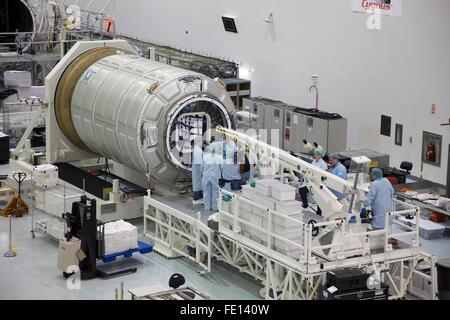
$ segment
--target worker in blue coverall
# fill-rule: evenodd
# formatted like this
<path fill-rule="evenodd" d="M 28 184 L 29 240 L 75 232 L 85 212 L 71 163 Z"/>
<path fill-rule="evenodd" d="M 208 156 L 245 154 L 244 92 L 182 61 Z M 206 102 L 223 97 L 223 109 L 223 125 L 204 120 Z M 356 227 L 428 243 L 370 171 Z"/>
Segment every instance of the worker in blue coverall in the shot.
<path fill-rule="evenodd" d="M 317 149 L 314 152 L 314 159 L 311 164 L 316 167 L 327 171 L 328 167 L 326 163 L 322 158 L 323 150 Z M 308 195 L 309 191 L 308 188 L 304 182 L 300 187 L 299 192 L 303 207 L 305 209 L 309 207 L 308 202 Z M 317 212 L 315 213 L 322 216 L 322 212 L 320 208 L 321 207 L 317 207 Z"/>
<path fill-rule="evenodd" d="M 385 228 L 385 214 L 392 210 L 392 199 L 394 195 L 394 190 L 389 180 L 385 178 L 383 178 L 383 174 L 382 170 L 378 168 L 374 168 L 371 172 L 371 176 L 373 180 L 374 180 L 369 189 L 369 193 L 368 194 L 361 210 L 361 218 L 367 218 L 372 211 L 373 218 L 371 223 L 373 230 L 380 230 Z"/>
<path fill-rule="evenodd" d="M 203 153 L 203 139 L 201 135 L 197 135 L 199 136 L 195 136 L 192 154 L 192 182 L 193 200 L 193 204 L 201 204 L 203 201 L 202 175 Z"/>
<path fill-rule="evenodd" d="M 344 165 L 340 162 L 339 157 L 337 153 L 333 153 L 329 155 L 329 166 L 330 164 L 329 172 L 345 180 L 347 180 L 347 171 Z M 340 200 L 342 200 L 346 197 L 343 194 L 336 191 L 332 189 L 329 190 Z"/>
<path fill-rule="evenodd" d="M 228 139 L 229 140 L 223 141 L 223 159 L 224 161 L 222 167 L 222 178 L 220 183 L 220 187 L 224 188 L 229 191 L 237 191 L 242 189 L 241 182 L 240 166 L 237 162 L 237 146 L 232 140 Z"/>
<path fill-rule="evenodd" d="M 219 179 L 221 179 L 222 173 L 223 154 L 220 153 L 217 143 L 213 143 L 208 146 L 205 150 L 203 157 L 203 167 L 202 180 L 203 194 L 204 206 L 206 210 L 214 212 L 218 212 L 217 202 L 218 204 L 219 190 Z"/>

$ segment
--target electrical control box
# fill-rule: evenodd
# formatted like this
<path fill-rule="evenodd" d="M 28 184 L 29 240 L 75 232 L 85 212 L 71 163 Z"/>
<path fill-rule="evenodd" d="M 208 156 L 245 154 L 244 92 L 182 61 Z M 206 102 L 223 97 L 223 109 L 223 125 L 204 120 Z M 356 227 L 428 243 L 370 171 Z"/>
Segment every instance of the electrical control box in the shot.
<path fill-rule="evenodd" d="M 287 110 L 284 115 L 284 122 L 285 124 L 283 137 L 284 141 L 284 148 L 288 151 L 301 154 L 304 153 L 303 146 L 303 139 L 312 144 L 316 143 L 324 148 L 328 153 L 346 150 L 347 146 L 347 119 L 344 118 L 337 114 L 317 111 L 311 109 L 297 108 L 292 108 L 291 110 Z"/>
<path fill-rule="evenodd" d="M 255 98 L 243 99 L 243 110 L 251 113 L 257 116 L 255 128 L 259 135 L 259 139 L 284 150 L 300 154 L 304 153 L 303 146 L 303 140 L 321 145 L 328 152 L 338 152 L 347 149 L 347 120 L 338 114 L 296 107 L 279 101 L 259 97 Z"/>
<path fill-rule="evenodd" d="M 243 99 L 243 111 L 249 111 L 258 117 L 254 128 L 259 135 L 259 139 L 266 142 L 271 145 L 283 149 L 284 147 L 284 136 L 283 138 L 285 124 L 284 121 L 286 109 L 287 111 L 293 108 L 289 105 L 280 101 L 259 97 L 255 98 Z"/>

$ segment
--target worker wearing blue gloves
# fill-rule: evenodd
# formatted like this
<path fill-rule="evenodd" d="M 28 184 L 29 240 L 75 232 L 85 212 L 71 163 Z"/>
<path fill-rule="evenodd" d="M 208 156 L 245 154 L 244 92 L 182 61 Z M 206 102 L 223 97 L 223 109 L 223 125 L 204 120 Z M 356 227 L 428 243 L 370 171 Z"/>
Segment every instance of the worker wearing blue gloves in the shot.
<path fill-rule="evenodd" d="M 316 167 L 317 167 L 327 171 L 328 167 L 326 163 L 322 158 L 323 151 L 321 150 L 317 150 L 317 148 L 314 152 L 314 159 L 311 164 Z M 305 209 L 309 207 L 308 202 L 308 195 L 309 191 L 305 183 L 303 183 L 299 189 L 299 192 L 303 206 Z M 318 206 L 316 214 L 321 215 L 322 215 L 322 211 L 321 210 Z"/>
<path fill-rule="evenodd" d="M 203 149 L 203 139 L 201 135 L 199 135 L 194 138 L 194 142 L 192 154 L 192 182 L 193 200 L 193 204 L 199 204 L 203 203 L 203 194 L 202 181 Z"/>
<path fill-rule="evenodd" d="M 371 172 L 372 179 L 374 180 L 369 189 L 369 193 L 368 194 L 361 210 L 361 218 L 365 219 L 372 213 L 373 218 L 371 223 L 373 230 L 380 230 L 385 228 L 385 214 L 391 211 L 392 207 L 392 203 L 391 200 L 394 196 L 394 192 L 393 188 L 391 184 L 388 179 L 383 178 L 383 174 L 382 170 L 378 168 L 374 168 Z"/>
<path fill-rule="evenodd" d="M 222 167 L 222 177 L 220 187 L 224 188 L 230 191 L 237 191 L 242 189 L 241 185 L 241 181 L 240 166 L 237 162 L 237 146 L 232 140 L 228 139 L 228 140 L 223 142 L 223 159 L 224 161 Z"/>
<path fill-rule="evenodd" d="M 217 202 L 218 204 L 219 190 L 219 179 L 221 179 L 222 173 L 223 154 L 221 154 L 216 142 L 208 146 L 205 150 L 203 157 L 203 169 L 202 180 L 203 194 L 204 206 L 206 210 L 214 212 L 218 212 Z"/>
<path fill-rule="evenodd" d="M 330 167 L 329 172 L 345 180 L 347 180 L 347 171 L 345 167 L 340 161 L 337 153 L 333 153 L 329 155 L 329 161 Z M 343 194 L 338 192 L 334 190 L 329 190 L 340 200 L 344 199 L 345 197 Z"/>

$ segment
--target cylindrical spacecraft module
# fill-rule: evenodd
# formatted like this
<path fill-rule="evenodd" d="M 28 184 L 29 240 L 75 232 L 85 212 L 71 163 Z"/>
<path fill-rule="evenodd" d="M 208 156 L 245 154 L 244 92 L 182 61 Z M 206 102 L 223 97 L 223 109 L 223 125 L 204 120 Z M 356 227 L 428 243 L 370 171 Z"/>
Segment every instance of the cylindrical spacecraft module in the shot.
<path fill-rule="evenodd" d="M 94 155 L 109 158 L 137 171 L 147 173 L 157 181 L 169 186 L 173 186 L 190 175 L 192 146 L 195 136 L 202 135 L 206 143 L 213 141 L 216 134 L 214 129 L 218 126 L 233 128 L 234 105 L 222 83 L 198 73 L 150 60 L 131 54 L 119 51 L 115 48 L 105 46 L 87 51 L 72 61 L 60 78 L 55 95 L 55 116 L 62 133 L 77 147 Z"/>

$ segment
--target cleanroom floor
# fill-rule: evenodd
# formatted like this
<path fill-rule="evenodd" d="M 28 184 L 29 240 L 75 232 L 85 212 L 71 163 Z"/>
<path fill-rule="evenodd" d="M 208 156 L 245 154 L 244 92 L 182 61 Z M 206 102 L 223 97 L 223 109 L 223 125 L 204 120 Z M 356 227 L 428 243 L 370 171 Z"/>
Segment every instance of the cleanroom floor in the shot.
<path fill-rule="evenodd" d="M 203 275 L 198 273 L 196 268 L 186 259 L 173 259 L 169 260 L 154 252 L 146 255 L 135 254 L 132 258 L 121 258 L 103 268 L 107 272 L 132 267 L 137 267 L 136 273 L 106 280 L 98 279 L 82 281 L 79 289 L 68 289 L 66 280 L 56 266 L 58 251 L 57 242 L 37 233 L 34 240 L 31 233 L 32 225 L 32 214 L 20 218 L 13 218 L 13 242 L 18 255 L 12 258 L 3 257 L 3 253 L 8 249 L 8 219 L 0 218 L 0 299 L 85 299 L 89 300 L 104 299 L 115 299 L 115 290 L 123 280 L 124 290 L 124 299 L 131 299 L 126 289 L 146 286 L 155 284 L 167 286 L 169 277 L 174 273 L 180 273 L 185 276 L 187 285 L 207 295 L 212 299 L 260 299 L 259 292 L 261 285 L 251 277 L 226 264 L 213 261 L 212 273 Z M 422 239 L 422 246 L 424 251 L 435 255 L 439 258 L 450 257 L 450 238 L 428 241 Z M 192 207 L 187 200 L 165 199 L 180 208 L 189 206 L 188 211 L 193 214 L 201 210 L 201 206 Z M 146 241 L 142 236 L 142 219 L 130 221 L 137 226 L 141 240 Z M 34 214 L 34 221 L 44 218 L 48 215 L 35 209 Z M 6 166 L 0 166 L 0 174 L 6 174 L 10 168 Z M 202 220 L 207 217 L 202 211 Z"/>
<path fill-rule="evenodd" d="M 119 287 L 122 280 L 124 287 L 124 299 L 131 299 L 128 289 L 152 285 L 162 285 L 168 287 L 168 280 L 172 274 L 177 273 L 184 275 L 187 285 L 207 295 L 212 299 L 221 299 L 225 300 L 236 299 L 260 299 L 259 292 L 261 285 L 248 275 L 240 273 L 235 269 L 223 263 L 213 262 L 213 272 L 209 274 L 199 274 L 196 267 L 185 259 L 173 259 L 169 260 L 154 252 L 145 255 L 135 254 L 129 259 L 120 258 L 115 262 L 103 266 L 99 265 L 100 269 L 109 272 L 126 268 L 137 267 L 136 273 L 106 280 L 96 279 L 81 282 L 80 289 L 67 289 L 66 280 L 57 268 L 58 242 L 37 233 L 35 239 L 31 238 L 32 216 L 29 214 L 21 218 L 13 218 L 13 243 L 18 255 L 12 258 L 3 257 L 3 253 L 8 250 L 8 219 L 0 217 L 0 299 L 84 299 L 88 300 L 115 299 L 115 288 Z M 142 220 L 133 220 L 132 223 L 137 226 L 142 241 L 149 241 L 142 237 Z M 35 209 L 34 214 L 34 221 L 46 218 L 47 214 Z M 8 174 L 9 167 L 4 165 L 0 167 L 0 174 Z"/>

